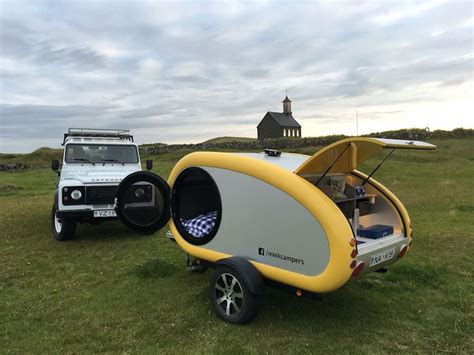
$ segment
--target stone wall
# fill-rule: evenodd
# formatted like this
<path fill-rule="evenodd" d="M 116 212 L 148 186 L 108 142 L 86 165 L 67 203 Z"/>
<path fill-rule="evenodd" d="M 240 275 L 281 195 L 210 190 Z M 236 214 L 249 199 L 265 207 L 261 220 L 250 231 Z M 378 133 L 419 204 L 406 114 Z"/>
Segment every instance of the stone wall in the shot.
<path fill-rule="evenodd" d="M 238 141 L 215 143 L 182 144 L 169 145 L 151 146 L 141 147 L 140 149 L 142 153 L 149 154 L 157 154 L 166 153 L 183 149 L 195 151 L 212 150 L 260 150 L 269 148 L 274 149 L 288 149 L 312 146 L 323 146 L 344 138 L 346 136 L 328 136 L 326 137 L 302 138 L 284 138 L 249 141 L 242 142 Z"/>
<path fill-rule="evenodd" d="M 347 137 L 343 135 L 335 135 L 333 136 L 298 138 L 283 138 L 249 141 L 242 142 L 238 141 L 215 143 L 181 144 L 168 145 L 146 146 L 139 148 L 142 154 L 150 155 L 166 153 L 185 149 L 193 151 L 214 150 L 262 150 L 267 148 L 274 149 L 290 149 L 317 146 L 324 146 Z M 474 137 L 474 130 L 460 128 L 449 131 L 437 130 L 432 132 L 422 129 L 406 129 L 394 131 L 379 132 L 366 135 L 368 137 L 374 137 L 395 139 L 416 140 L 424 140 L 450 138 L 463 138 Z"/>
<path fill-rule="evenodd" d="M 0 164 L 0 172 L 9 172 L 25 170 L 30 168 L 30 165 L 23 163 L 11 163 L 7 164 Z"/>

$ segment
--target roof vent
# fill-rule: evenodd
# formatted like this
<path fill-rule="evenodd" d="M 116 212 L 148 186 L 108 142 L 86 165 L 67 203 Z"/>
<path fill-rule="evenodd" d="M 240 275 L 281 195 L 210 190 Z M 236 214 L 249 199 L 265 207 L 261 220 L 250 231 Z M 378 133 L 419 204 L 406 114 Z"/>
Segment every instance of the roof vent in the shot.
<path fill-rule="evenodd" d="M 276 150 L 272 149 L 265 149 L 264 151 L 266 155 L 274 157 L 277 157 L 281 155 L 281 151 Z"/>

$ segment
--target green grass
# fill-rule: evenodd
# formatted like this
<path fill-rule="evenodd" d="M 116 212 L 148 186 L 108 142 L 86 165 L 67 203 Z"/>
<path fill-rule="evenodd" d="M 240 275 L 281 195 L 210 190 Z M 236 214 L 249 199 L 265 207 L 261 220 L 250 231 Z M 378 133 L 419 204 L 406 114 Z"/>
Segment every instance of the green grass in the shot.
<path fill-rule="evenodd" d="M 184 253 L 173 243 L 163 237 L 164 231 L 148 236 L 135 235 L 114 221 L 97 226 L 79 225 L 76 240 L 63 243 L 52 241 L 49 230 L 50 211 L 56 176 L 51 170 L 37 169 L 14 173 L 0 173 L 0 186 L 14 185 L 16 189 L 0 189 L 0 353 L 64 353 L 105 352 L 172 353 L 183 352 L 214 353 L 261 352 L 282 353 L 294 352 L 315 353 L 390 353 L 404 351 L 419 353 L 471 353 L 474 348 L 473 306 L 474 194 L 472 187 L 474 175 L 474 139 L 434 141 L 440 148 L 432 152 L 397 152 L 376 174 L 404 203 L 410 213 L 415 230 L 413 250 L 385 274 L 371 274 L 319 299 L 299 298 L 277 289 L 267 289 L 259 316 L 248 326 L 233 326 L 222 322 L 211 310 L 207 295 L 210 271 L 203 274 L 191 274 L 184 271 Z M 153 157 L 156 171 L 166 177 L 176 161 L 188 152 L 180 151 Z M 377 164 L 376 159 L 363 166 L 366 171 Z M 297 151 L 310 153 L 311 147 Z"/>

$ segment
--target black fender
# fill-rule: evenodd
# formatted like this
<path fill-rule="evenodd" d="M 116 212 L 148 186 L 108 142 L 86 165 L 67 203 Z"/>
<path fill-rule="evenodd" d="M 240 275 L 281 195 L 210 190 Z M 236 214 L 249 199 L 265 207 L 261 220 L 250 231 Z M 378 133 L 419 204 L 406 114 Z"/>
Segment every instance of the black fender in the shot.
<path fill-rule="evenodd" d="M 59 207 L 58 194 L 59 196 L 58 189 L 56 189 L 54 195 L 54 202 L 53 200 L 54 207 L 57 211 Z"/>
<path fill-rule="evenodd" d="M 251 262 L 242 257 L 234 256 L 216 261 L 217 266 L 221 265 L 230 267 L 237 271 L 244 280 L 249 289 L 253 294 L 258 295 L 263 294 L 264 286 L 264 281 L 263 277 L 260 273 Z"/>

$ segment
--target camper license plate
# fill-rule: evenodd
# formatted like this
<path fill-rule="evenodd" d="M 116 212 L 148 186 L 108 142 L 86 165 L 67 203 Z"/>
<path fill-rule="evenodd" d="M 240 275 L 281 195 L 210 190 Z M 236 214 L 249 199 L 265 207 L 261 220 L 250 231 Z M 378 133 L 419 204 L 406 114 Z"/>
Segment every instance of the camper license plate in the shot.
<path fill-rule="evenodd" d="M 102 218 L 117 217 L 115 210 L 97 210 L 99 211 L 94 211 L 94 217 L 97 218 Z"/>
<path fill-rule="evenodd" d="M 369 266 L 373 266 L 383 262 L 387 260 L 392 259 L 395 255 L 395 248 L 391 249 L 382 253 L 372 256 Z"/>

